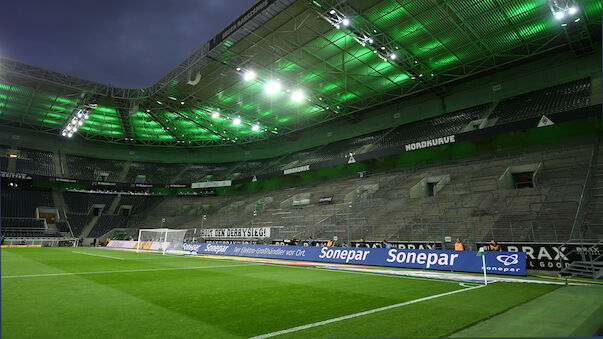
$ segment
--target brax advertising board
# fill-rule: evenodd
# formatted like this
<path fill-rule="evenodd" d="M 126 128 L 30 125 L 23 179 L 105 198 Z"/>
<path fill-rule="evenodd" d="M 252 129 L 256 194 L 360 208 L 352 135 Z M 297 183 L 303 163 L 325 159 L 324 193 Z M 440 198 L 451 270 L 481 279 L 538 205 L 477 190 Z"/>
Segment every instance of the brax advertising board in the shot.
<path fill-rule="evenodd" d="M 433 250 L 405 249 L 360 248 L 317 247 L 263 245 L 229 244 L 184 243 L 184 250 L 198 253 L 224 255 L 296 260 L 339 263 L 424 269 L 469 272 L 483 272 L 482 258 L 477 256 L 477 251 L 455 251 Z M 514 275 L 526 275 L 525 253 L 517 252 L 485 252 L 486 269 L 487 273 Z"/>

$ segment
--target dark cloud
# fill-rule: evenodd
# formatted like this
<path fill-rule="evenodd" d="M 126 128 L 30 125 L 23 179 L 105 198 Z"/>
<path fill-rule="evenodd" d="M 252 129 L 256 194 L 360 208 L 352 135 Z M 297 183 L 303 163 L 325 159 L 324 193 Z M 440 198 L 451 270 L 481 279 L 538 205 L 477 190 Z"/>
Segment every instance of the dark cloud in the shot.
<path fill-rule="evenodd" d="M 35 65 L 107 84 L 133 88 L 151 85 L 254 4 L 257 0 L 184 0 L 170 1 L 148 0 L 109 0 L 97 1 L 75 0 L 20 0 L 3 2 L 0 17 L 0 55 Z"/>

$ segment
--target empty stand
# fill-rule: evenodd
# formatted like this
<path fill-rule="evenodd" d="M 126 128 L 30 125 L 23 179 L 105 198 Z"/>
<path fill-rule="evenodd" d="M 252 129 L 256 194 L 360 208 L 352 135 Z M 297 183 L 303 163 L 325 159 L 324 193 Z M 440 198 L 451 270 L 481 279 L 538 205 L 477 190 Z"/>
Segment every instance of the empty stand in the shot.
<path fill-rule="evenodd" d="M 68 206 L 69 212 L 74 213 L 82 213 L 87 214 L 91 212 L 91 208 L 95 205 L 104 205 L 104 210 L 108 209 L 115 198 L 117 194 L 86 193 L 80 192 L 64 192 L 63 194 L 65 202 Z"/>
<path fill-rule="evenodd" d="M 25 190 L 3 189 L 1 195 L 1 199 L 2 217 L 21 217 L 32 218 L 36 217 L 36 207 L 53 207 L 54 204 L 51 193 L 47 191 L 38 190 L 34 191 L 30 190 Z"/>
<path fill-rule="evenodd" d="M 186 166 L 186 164 L 173 164 L 155 163 L 133 162 L 132 161 L 125 181 L 133 183 L 138 175 L 142 175 L 146 176 L 145 183 L 170 183 Z"/>
<path fill-rule="evenodd" d="M 539 117 L 544 114 L 550 114 L 585 107 L 590 105 L 590 89 L 591 83 L 589 78 L 586 78 L 520 95 L 500 102 L 492 114 L 493 117 L 498 117 L 497 125 L 537 117 Z"/>
<path fill-rule="evenodd" d="M 16 161 L 16 166 L 15 170 L 16 172 L 40 175 L 45 176 L 54 176 L 55 174 L 54 169 L 53 154 L 49 152 L 38 151 L 30 150 L 22 150 L 20 157 L 15 159 Z"/>
<path fill-rule="evenodd" d="M 124 169 L 126 165 L 125 161 L 106 159 L 99 159 L 70 155 L 66 155 L 67 167 L 71 178 L 86 180 L 97 180 L 101 174 L 108 174 L 107 181 L 111 181 L 114 182 L 119 181 L 119 177 Z"/>

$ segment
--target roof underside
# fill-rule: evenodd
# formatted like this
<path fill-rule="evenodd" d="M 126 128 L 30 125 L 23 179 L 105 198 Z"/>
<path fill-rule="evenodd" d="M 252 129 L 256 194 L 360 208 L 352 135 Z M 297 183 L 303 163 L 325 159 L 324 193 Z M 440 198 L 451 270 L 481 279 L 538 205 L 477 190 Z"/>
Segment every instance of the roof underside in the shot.
<path fill-rule="evenodd" d="M 127 144 L 190 147 L 243 144 L 282 136 L 335 119 L 352 119 L 356 113 L 424 91 L 440 96 L 445 95 L 447 86 L 459 80 L 553 51 L 574 48 L 575 40 L 553 15 L 547 1 L 539 0 L 353 0 L 345 2 L 326 0 L 277 1 L 272 2 L 256 16 L 252 10 L 230 36 L 207 43 L 153 86 L 143 89 L 119 89 L 0 58 L 0 124 L 32 129 L 59 135 L 82 104 L 98 103 L 97 107 L 79 129 L 75 137 Z M 587 34 L 580 36 L 590 45 L 600 42 L 601 0 L 579 2 L 578 22 L 570 25 Z M 273 95 L 266 94 L 266 83 L 277 80 L 283 87 Z M 249 69 L 257 74 L 254 80 L 244 81 L 241 76 Z M 303 101 L 292 101 L 290 95 L 297 90 L 303 92 Z M 349 26 L 344 26 L 343 17 L 350 20 Z"/>

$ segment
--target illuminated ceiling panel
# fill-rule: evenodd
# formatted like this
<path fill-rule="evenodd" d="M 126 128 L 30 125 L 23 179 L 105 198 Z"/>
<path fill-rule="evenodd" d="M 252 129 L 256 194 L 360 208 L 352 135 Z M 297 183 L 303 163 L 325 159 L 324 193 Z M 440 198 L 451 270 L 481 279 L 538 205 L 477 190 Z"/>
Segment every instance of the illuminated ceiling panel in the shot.
<path fill-rule="evenodd" d="M 78 106 L 96 101 L 98 106 L 78 132 L 79 137 L 117 143 L 155 146 L 196 147 L 252 143 L 299 131 L 350 114 L 369 110 L 377 104 L 402 100 L 405 96 L 424 91 L 444 92 L 447 85 L 480 72 L 558 49 L 568 49 L 563 30 L 553 17 L 545 0 L 350 0 L 346 2 L 331 0 L 278 0 L 269 7 L 267 13 L 253 18 L 223 41 L 207 43 L 155 85 L 142 89 L 118 89 L 0 58 L 0 123 L 52 133 L 59 132 Z M 595 36 L 600 36 L 601 1 L 581 1 L 580 16 Z M 270 95 L 264 86 L 271 81 L 279 81 L 282 90 Z M 349 20 L 349 27 L 341 21 L 334 23 L 331 8 Z M 250 70 L 257 74 L 253 80 L 243 81 L 243 73 Z M 303 99 L 296 102 L 291 99 L 294 91 L 303 91 Z M 396 61 L 389 57 L 396 53 Z"/>

